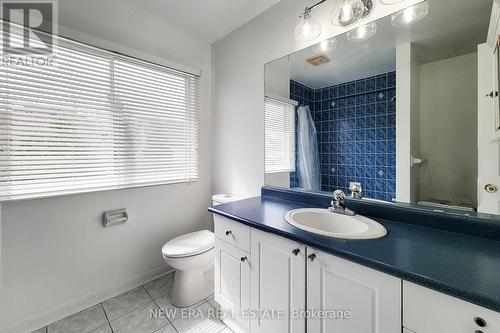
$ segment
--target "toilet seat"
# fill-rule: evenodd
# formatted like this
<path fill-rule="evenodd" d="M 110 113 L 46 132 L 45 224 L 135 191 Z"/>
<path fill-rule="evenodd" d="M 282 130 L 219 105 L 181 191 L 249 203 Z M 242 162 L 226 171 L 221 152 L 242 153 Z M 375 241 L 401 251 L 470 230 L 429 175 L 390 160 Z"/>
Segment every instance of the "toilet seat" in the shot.
<path fill-rule="evenodd" d="M 214 248 L 215 238 L 214 234 L 207 230 L 202 230 L 177 237 L 167 242 L 162 248 L 162 252 L 164 257 L 173 258 L 180 258 L 194 256 L 209 251 Z"/>

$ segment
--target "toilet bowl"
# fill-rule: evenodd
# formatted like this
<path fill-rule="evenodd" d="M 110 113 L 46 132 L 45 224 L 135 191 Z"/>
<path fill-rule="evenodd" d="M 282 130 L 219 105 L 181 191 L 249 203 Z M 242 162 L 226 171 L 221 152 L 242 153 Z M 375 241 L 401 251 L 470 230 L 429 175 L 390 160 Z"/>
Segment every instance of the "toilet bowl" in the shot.
<path fill-rule="evenodd" d="M 174 283 L 172 297 L 172 304 L 177 307 L 187 307 L 196 303 L 209 296 L 213 291 L 213 264 L 215 255 L 214 244 L 214 234 L 207 230 L 202 230 L 174 238 L 165 244 L 162 249 L 163 258 L 168 265 L 175 269 Z"/>
<path fill-rule="evenodd" d="M 172 297 L 172 304 L 177 307 L 188 307 L 204 299 L 213 293 L 213 267 L 215 256 L 215 248 L 214 250 L 215 237 L 213 233 L 207 230 L 202 230 L 177 237 L 167 242 L 162 249 L 163 258 L 168 265 L 175 269 L 174 283 Z M 214 205 L 225 203 L 232 201 L 239 200 L 240 197 L 224 194 L 219 194 L 212 197 Z"/>

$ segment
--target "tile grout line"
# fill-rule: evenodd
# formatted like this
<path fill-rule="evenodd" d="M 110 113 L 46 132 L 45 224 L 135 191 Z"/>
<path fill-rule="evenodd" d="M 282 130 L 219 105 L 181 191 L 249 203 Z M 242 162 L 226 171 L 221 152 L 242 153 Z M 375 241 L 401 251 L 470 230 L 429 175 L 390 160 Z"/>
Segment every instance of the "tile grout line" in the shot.
<path fill-rule="evenodd" d="M 103 305 L 103 302 L 100 303 L 100 304 L 103 311 L 105 315 L 106 320 L 109 326 L 112 333 L 114 333 L 114 331 L 111 325 L 111 323 L 109 319 L 105 309 Z"/>
<path fill-rule="evenodd" d="M 170 320 L 164 310 L 153 296 L 152 296 L 144 285 L 140 286 L 145 290 L 148 295 L 153 301 L 160 311 L 164 314 L 166 319 L 167 319 L 168 323 L 156 331 L 152 332 L 154 333 L 157 332 L 163 328 L 164 328 L 169 325 L 171 325 L 174 329 L 177 333 L 178 332 L 174 325 L 173 326 L 173 321 Z"/>
<path fill-rule="evenodd" d="M 219 310 L 218 308 L 213 305 L 211 305 L 213 304 L 206 299 L 208 298 L 205 298 L 205 302 L 207 302 L 209 306 L 210 306 L 214 309 L 215 309 L 218 314 Z M 216 333 L 224 331 L 227 327 L 229 330 L 229 328 L 220 318 L 216 318 L 223 324 L 224 327 L 219 331 Z M 212 297 L 211 295 L 210 297 Z"/>
<path fill-rule="evenodd" d="M 149 304 L 154 302 L 156 304 L 155 300 L 152 298 L 146 290 L 146 292 L 151 299 L 151 301 L 149 301 L 146 303 L 139 306 L 138 307 L 131 310 L 129 310 L 123 314 L 111 320 L 107 317 L 106 311 L 102 303 L 104 302 L 101 302 L 101 304 L 103 308 L 107 319 L 111 327 L 111 321 L 114 321 L 124 317 L 124 316 L 128 315 L 133 312 Z M 134 288 L 123 293 L 119 295 L 115 296 L 116 297 L 120 296 L 132 290 L 138 289 L 139 288 L 144 286 L 140 286 L 135 288 Z M 115 297 L 113 297 L 104 301 L 105 302 L 113 298 Z"/>

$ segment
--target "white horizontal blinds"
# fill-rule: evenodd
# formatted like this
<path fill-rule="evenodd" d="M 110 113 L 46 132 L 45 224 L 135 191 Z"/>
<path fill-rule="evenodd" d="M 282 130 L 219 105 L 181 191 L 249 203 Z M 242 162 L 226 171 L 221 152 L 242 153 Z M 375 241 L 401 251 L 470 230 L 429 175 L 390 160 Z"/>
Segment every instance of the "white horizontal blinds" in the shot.
<path fill-rule="evenodd" d="M 56 49 L 57 63 L 54 67 L 38 66 L 0 66 L 0 200 L 30 198 L 147 185 L 194 181 L 198 178 L 199 80 L 196 76 L 141 62 L 83 45 L 60 40 Z"/>
<path fill-rule="evenodd" d="M 295 171 L 295 106 L 291 104 L 267 97 L 266 96 L 265 101 L 265 173 L 290 172 Z"/>
<path fill-rule="evenodd" d="M 158 182 L 162 183 L 192 181 L 198 179 L 198 156 L 197 141 L 199 128 L 198 115 L 199 86 L 197 77 L 145 66 L 126 59 L 118 58 L 114 61 L 113 77 L 114 89 L 114 101 L 116 122 L 121 125 L 117 134 L 121 139 L 115 150 L 116 157 L 124 168 L 121 172 L 126 183 L 135 182 L 145 183 L 150 182 Z"/>

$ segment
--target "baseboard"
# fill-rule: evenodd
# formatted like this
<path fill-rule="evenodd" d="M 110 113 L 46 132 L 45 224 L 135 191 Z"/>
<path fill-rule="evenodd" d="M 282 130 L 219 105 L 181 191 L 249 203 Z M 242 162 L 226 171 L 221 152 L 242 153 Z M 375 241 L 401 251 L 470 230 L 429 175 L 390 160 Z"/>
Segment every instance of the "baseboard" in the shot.
<path fill-rule="evenodd" d="M 125 281 L 100 290 L 74 301 L 69 302 L 61 306 L 52 309 L 38 316 L 27 319 L 4 328 L 0 328 L 0 333 L 28 333 L 57 321 L 113 297 L 142 285 L 174 270 L 168 266 L 161 266 L 149 272 L 143 273 L 133 277 Z"/>

